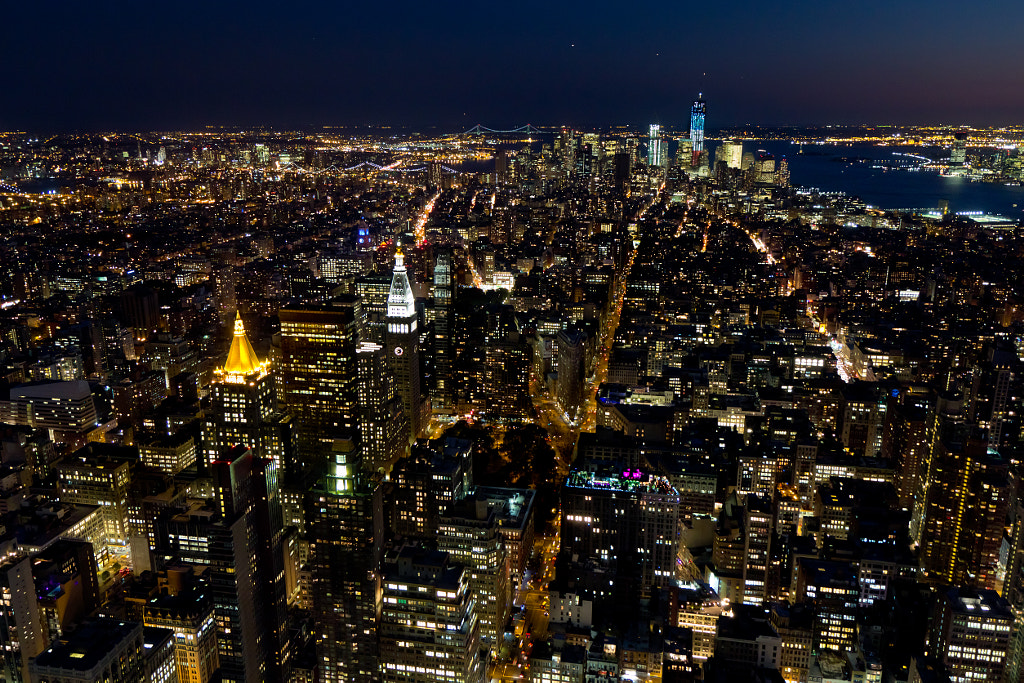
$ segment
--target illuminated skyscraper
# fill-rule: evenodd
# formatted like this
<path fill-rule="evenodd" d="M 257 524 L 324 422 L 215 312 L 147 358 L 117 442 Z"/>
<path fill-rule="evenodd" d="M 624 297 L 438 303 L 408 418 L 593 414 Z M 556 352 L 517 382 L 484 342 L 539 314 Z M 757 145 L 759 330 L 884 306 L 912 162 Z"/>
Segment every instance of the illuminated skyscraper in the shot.
<path fill-rule="evenodd" d="M 281 361 L 277 370 L 281 380 L 282 400 L 289 410 L 300 417 L 304 425 L 316 429 L 334 429 L 351 430 L 356 427 L 357 412 L 356 403 L 356 347 L 358 334 L 359 302 L 355 297 L 323 306 L 310 306 L 282 309 L 279 313 L 281 324 Z"/>
<path fill-rule="evenodd" d="M 568 557 L 586 558 L 605 577 L 614 577 L 614 587 L 649 595 L 652 587 L 664 587 L 672 584 L 675 577 L 676 557 L 679 546 L 678 532 L 679 494 L 665 478 L 644 473 L 639 470 L 628 470 L 617 474 L 576 470 L 569 475 L 562 490 L 561 550 Z M 588 568 L 580 573 L 593 571 Z"/>
<path fill-rule="evenodd" d="M 310 554 L 313 571 L 313 603 L 321 680 L 330 682 L 375 680 L 378 670 L 377 647 L 377 630 L 380 611 L 380 568 L 384 523 L 381 490 L 378 480 L 364 469 L 361 452 L 351 439 L 338 439 L 335 443 L 326 475 L 310 497 L 310 516 L 313 521 Z"/>
<path fill-rule="evenodd" d="M 558 374 L 556 388 L 556 397 L 562 411 L 570 422 L 580 421 L 586 416 L 581 413 L 584 398 L 586 374 L 585 367 L 585 345 L 587 337 L 586 333 L 578 329 L 562 330 L 557 334 L 558 354 Z"/>
<path fill-rule="evenodd" d="M 0 634 L 0 679 L 7 681 L 18 681 L 29 680 L 28 668 L 30 658 L 36 657 L 46 648 L 48 639 L 44 620 L 41 612 L 33 578 L 31 561 L 26 557 L 19 558 L 8 557 L 0 565 L 0 623 L 4 627 Z"/>
<path fill-rule="evenodd" d="M 648 158 L 648 165 L 651 167 L 661 167 L 663 159 L 663 154 L 660 124 L 650 124 L 649 129 Z"/>
<path fill-rule="evenodd" d="M 923 460 L 928 450 L 928 443 L 926 433 L 926 412 L 922 407 L 911 405 L 890 405 L 887 410 L 882 444 L 881 457 L 894 465 L 896 473 L 896 485 L 899 498 L 899 506 L 904 509 L 914 509 L 914 493 L 917 486 Z"/>
<path fill-rule="evenodd" d="M 692 140 L 688 137 L 682 137 L 677 140 L 678 144 L 675 157 L 675 164 L 683 168 L 691 168 L 693 160 Z"/>
<path fill-rule="evenodd" d="M 966 161 L 967 135 L 966 131 L 959 131 L 954 134 L 954 140 L 951 149 L 950 166 L 964 166 Z"/>
<path fill-rule="evenodd" d="M 786 157 L 782 157 L 779 161 L 776 173 L 776 181 L 779 186 L 788 187 L 790 183 L 790 173 L 788 161 Z"/>
<path fill-rule="evenodd" d="M 210 465 L 214 497 L 209 503 L 179 514 L 168 511 L 169 516 L 157 522 L 157 552 L 189 564 L 208 567 L 211 594 L 214 603 L 221 681 L 235 683 L 282 680 L 282 620 L 285 610 L 283 553 L 281 549 L 281 522 L 276 469 L 272 461 L 254 456 L 252 450 L 244 446 L 236 446 L 227 450 Z"/>
<path fill-rule="evenodd" d="M 563 126 L 560 137 L 555 140 L 555 153 L 561 162 L 562 166 L 563 174 L 568 175 L 575 166 L 577 150 L 577 142 L 574 131 Z"/>
<path fill-rule="evenodd" d="M 496 151 L 495 158 L 495 184 L 500 185 L 508 182 L 508 168 L 509 168 L 507 152 L 504 148 L 500 148 Z"/>
<path fill-rule="evenodd" d="M 361 342 L 356 351 L 358 362 L 358 395 L 360 444 L 370 472 L 388 472 L 399 457 L 408 451 L 408 428 L 401 398 L 396 394 L 394 378 L 389 367 L 388 351 L 381 345 L 371 342 Z"/>
<path fill-rule="evenodd" d="M 176 655 L 179 683 L 208 683 L 219 666 L 214 604 L 211 590 L 202 587 L 192 586 L 183 590 L 171 589 L 171 593 L 163 593 L 143 606 L 143 622 L 145 626 L 172 629 L 176 636 Z"/>
<path fill-rule="evenodd" d="M 704 137 L 706 105 L 701 92 L 694 102 L 691 109 L 691 115 L 690 138 L 692 146 L 692 165 L 696 166 L 704 149 Z"/>
<path fill-rule="evenodd" d="M 487 343 L 484 348 L 484 371 L 482 381 L 483 396 L 487 412 L 493 415 L 514 418 L 520 418 L 528 414 L 531 405 L 529 389 L 531 350 L 525 339 L 517 333 L 512 333 L 503 338 Z"/>
<path fill-rule="evenodd" d="M 927 419 L 924 448 L 919 459 L 919 468 L 913 479 L 912 515 L 910 528 L 911 542 L 921 544 L 924 540 L 925 521 L 930 488 L 933 484 L 935 455 L 940 451 L 940 441 L 964 442 L 970 434 L 970 425 L 966 422 L 962 396 L 954 393 L 939 396 Z"/>
<path fill-rule="evenodd" d="M 1001 681 L 1018 679 L 1003 676 L 1010 642 L 1013 619 L 1009 604 L 992 590 L 977 591 L 961 588 L 952 588 L 941 595 L 933 611 L 926 643 L 927 653 L 939 659 L 945 666 L 951 681 Z"/>
<path fill-rule="evenodd" d="M 252 448 L 256 456 L 271 459 L 278 471 L 284 466 L 285 454 L 290 448 L 290 422 L 277 412 L 276 388 L 269 361 L 260 361 L 246 335 L 241 317 L 236 314 L 233 340 L 224 366 L 216 371 L 210 386 L 211 406 L 205 417 L 202 430 L 203 460 L 208 464 L 217 460 L 230 447 L 243 444 Z"/>
<path fill-rule="evenodd" d="M 450 506 L 440 519 L 437 538 L 439 550 L 448 553 L 451 561 L 465 566 L 469 574 L 468 579 L 476 604 L 480 625 L 480 639 L 488 643 L 499 643 L 511 608 L 511 589 L 509 555 L 500 531 L 499 509 L 490 506 L 485 496 L 465 499 Z"/>
<path fill-rule="evenodd" d="M 451 308 L 453 291 L 451 273 L 451 259 L 449 254 L 443 253 L 438 255 L 434 270 L 434 304 L 435 308 L 434 323 L 434 365 L 435 371 L 434 398 L 439 407 L 450 407 L 452 402 L 452 381 L 451 362 L 452 358 L 451 331 Z"/>
<path fill-rule="evenodd" d="M 776 161 L 774 155 L 768 153 L 763 150 L 759 150 L 757 154 L 757 158 L 755 162 L 754 170 L 756 182 L 767 184 L 773 184 L 776 180 Z"/>
<path fill-rule="evenodd" d="M 395 533 L 406 538 L 436 539 L 440 514 L 456 502 L 464 498 L 473 487 L 472 459 L 472 442 L 449 438 L 443 444 L 436 441 L 433 447 L 421 441 L 413 446 L 410 456 L 399 461 L 391 474 L 391 480 L 395 483 L 392 516 Z"/>
<path fill-rule="evenodd" d="M 415 300 L 410 284 L 402 250 L 397 248 L 392 282 L 387 301 L 386 336 L 386 346 L 389 350 L 390 365 L 396 382 L 395 388 L 402 401 L 410 431 L 410 438 L 414 439 L 420 432 L 422 406 L 419 349 L 419 333 Z"/>
<path fill-rule="evenodd" d="M 856 617 L 860 590 L 857 572 L 849 562 L 824 560 L 808 557 L 799 557 L 793 570 L 797 572 L 795 602 L 809 601 L 815 605 L 814 630 L 814 646 L 816 650 L 827 649 L 845 651 L 852 648 L 856 642 Z"/>
<path fill-rule="evenodd" d="M 380 630 L 381 673 L 384 681 L 418 683 L 422 681 L 449 681 L 453 683 L 478 683 L 484 680 L 484 667 L 480 657 L 480 629 L 477 614 L 477 605 L 470 587 L 470 572 L 467 568 L 450 562 L 448 553 L 425 550 L 411 545 L 389 552 L 382 569 L 383 606 Z"/>
<path fill-rule="evenodd" d="M 746 498 L 744 509 L 745 534 L 745 546 L 744 588 L 743 601 L 748 604 L 760 605 L 766 603 L 766 580 L 770 562 L 770 551 L 773 525 L 771 500 L 755 495 L 751 495 Z"/>
<path fill-rule="evenodd" d="M 733 140 L 723 140 L 716 150 L 715 158 L 716 162 L 724 162 L 728 168 L 735 169 L 740 169 L 742 164 L 743 149 L 742 142 L 738 142 Z"/>
<path fill-rule="evenodd" d="M 947 584 L 991 589 L 998 585 L 999 560 L 1005 520 L 1009 502 L 1008 463 L 997 453 L 988 449 L 986 442 L 969 440 L 965 444 L 939 439 L 931 454 L 931 475 L 926 499 L 921 551 L 921 564 L 930 577 Z"/>

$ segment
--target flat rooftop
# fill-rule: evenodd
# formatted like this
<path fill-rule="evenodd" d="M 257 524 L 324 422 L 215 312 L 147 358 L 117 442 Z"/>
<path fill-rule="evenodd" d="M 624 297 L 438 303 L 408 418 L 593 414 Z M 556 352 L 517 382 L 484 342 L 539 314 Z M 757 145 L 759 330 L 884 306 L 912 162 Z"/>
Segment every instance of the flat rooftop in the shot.
<path fill-rule="evenodd" d="M 89 671 L 97 665 L 110 653 L 117 649 L 125 640 L 135 637 L 137 631 L 141 634 L 142 627 L 141 623 L 105 618 L 97 618 L 84 622 L 64 639 L 59 641 L 34 659 L 35 665 L 39 667 L 49 667 L 75 671 Z"/>

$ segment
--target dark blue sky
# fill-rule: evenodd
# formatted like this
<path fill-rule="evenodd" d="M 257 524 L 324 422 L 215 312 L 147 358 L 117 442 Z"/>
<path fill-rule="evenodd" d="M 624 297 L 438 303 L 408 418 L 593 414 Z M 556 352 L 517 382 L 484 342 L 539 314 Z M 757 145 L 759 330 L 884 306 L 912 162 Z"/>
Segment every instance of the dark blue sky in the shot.
<path fill-rule="evenodd" d="M 25 0 L 5 5 L 0 23 L 0 129 L 163 129 L 201 125 L 431 124 L 456 129 L 480 122 L 495 128 L 526 123 L 592 125 L 660 123 L 686 128 L 689 104 L 699 89 L 706 93 L 709 127 L 738 124 L 883 123 L 1024 124 L 1024 4 L 1018 0 L 886 0 L 771 2 L 740 0 L 712 2 L 478 2 L 307 2 L 303 0 L 140 2 L 111 1 L 38 3 Z"/>

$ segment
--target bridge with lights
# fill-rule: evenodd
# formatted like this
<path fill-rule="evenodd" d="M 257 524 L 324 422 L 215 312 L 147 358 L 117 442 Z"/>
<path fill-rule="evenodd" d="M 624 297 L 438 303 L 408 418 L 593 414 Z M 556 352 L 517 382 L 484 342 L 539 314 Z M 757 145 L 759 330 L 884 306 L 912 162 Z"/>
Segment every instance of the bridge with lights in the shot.
<path fill-rule="evenodd" d="M 462 134 L 467 135 L 503 134 L 541 134 L 545 132 L 531 124 L 527 124 L 514 129 L 502 130 L 494 129 L 478 124 Z"/>
<path fill-rule="evenodd" d="M 403 167 L 404 160 L 400 160 L 384 166 L 371 161 L 364 161 L 349 167 L 340 167 L 333 164 L 323 169 L 317 170 L 307 169 L 297 164 L 290 162 L 286 162 L 281 165 L 281 170 L 312 174 L 316 175 L 333 172 L 337 173 L 350 172 L 363 169 L 380 172 L 415 173 L 428 171 L 429 166 Z M 456 174 L 460 171 L 443 164 L 439 164 L 440 169 L 445 173 Z"/>

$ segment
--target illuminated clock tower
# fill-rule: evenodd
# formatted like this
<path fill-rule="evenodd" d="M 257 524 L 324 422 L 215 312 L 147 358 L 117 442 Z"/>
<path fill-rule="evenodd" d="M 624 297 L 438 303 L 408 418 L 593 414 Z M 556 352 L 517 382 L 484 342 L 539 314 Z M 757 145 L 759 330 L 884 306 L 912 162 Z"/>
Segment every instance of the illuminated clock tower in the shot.
<path fill-rule="evenodd" d="M 421 429 L 421 386 L 419 348 L 419 334 L 415 301 L 404 262 L 404 255 L 400 246 L 397 250 L 392 282 L 387 302 L 386 334 L 385 338 L 390 367 L 394 376 L 396 393 L 400 396 L 410 429 L 410 440 L 415 439 Z"/>

